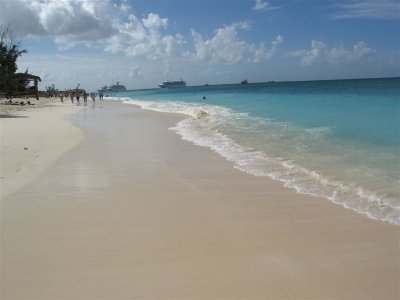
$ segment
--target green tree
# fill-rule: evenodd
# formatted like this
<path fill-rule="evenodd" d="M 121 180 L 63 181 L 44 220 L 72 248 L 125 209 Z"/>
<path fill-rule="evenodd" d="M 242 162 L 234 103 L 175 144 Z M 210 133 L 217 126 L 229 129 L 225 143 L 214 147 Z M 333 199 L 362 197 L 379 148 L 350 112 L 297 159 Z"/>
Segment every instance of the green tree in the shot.
<path fill-rule="evenodd" d="M 49 86 L 46 86 L 46 91 L 48 97 L 49 95 L 49 97 L 57 95 L 57 91 L 54 84 L 53 84 Z"/>
<path fill-rule="evenodd" d="M 0 90 L 7 94 L 11 93 L 18 88 L 13 77 L 17 70 L 17 60 L 22 54 L 27 53 L 27 50 L 21 49 L 20 42 L 15 40 L 12 31 L 8 25 L 1 25 L 0 28 Z"/>

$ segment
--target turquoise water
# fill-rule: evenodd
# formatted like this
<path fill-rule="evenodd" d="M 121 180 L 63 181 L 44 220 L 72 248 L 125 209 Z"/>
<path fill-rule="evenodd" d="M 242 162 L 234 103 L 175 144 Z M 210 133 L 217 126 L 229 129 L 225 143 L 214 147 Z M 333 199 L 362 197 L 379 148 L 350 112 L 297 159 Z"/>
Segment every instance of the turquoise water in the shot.
<path fill-rule="evenodd" d="M 201 146 L 209 147 L 225 158 L 235 163 L 235 167 L 254 176 L 267 176 L 283 182 L 286 187 L 295 189 L 300 193 L 322 196 L 331 201 L 375 219 L 400 224 L 400 78 L 379 79 L 262 83 L 242 85 L 226 85 L 190 87 L 179 89 L 159 89 L 132 91 L 117 95 L 129 103 L 136 104 L 144 108 L 165 112 L 177 112 L 187 114 L 188 118 L 180 122 L 173 128 L 182 138 Z"/>

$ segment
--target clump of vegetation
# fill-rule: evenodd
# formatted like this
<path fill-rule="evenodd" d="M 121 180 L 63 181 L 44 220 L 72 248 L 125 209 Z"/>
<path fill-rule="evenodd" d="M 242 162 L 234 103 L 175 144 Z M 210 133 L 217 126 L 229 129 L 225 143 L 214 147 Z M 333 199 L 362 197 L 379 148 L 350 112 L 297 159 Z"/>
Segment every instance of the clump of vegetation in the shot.
<path fill-rule="evenodd" d="M 18 68 L 17 65 L 17 60 L 22 54 L 27 53 L 27 50 L 21 48 L 21 43 L 15 39 L 12 31 L 8 25 L 1 25 L 0 28 L 0 93 L 10 97 L 13 95 L 20 95 L 36 93 L 37 95 L 37 83 L 41 79 L 37 76 L 29 74 L 27 69 L 24 73 L 17 73 Z M 34 81 L 34 87 L 28 87 L 30 81 Z"/>

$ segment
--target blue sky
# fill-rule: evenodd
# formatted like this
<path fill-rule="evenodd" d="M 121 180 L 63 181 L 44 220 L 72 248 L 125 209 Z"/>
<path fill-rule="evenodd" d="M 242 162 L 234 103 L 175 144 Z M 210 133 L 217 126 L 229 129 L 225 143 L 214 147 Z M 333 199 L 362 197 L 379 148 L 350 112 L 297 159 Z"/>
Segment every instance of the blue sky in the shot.
<path fill-rule="evenodd" d="M 142 1 L 90 0 L 0 0 L 0 23 L 10 25 L 22 42 L 22 46 L 29 51 L 19 61 L 20 72 L 28 68 L 30 72 L 42 76 L 42 88 L 53 83 L 60 89 L 75 87 L 77 83 L 88 90 L 95 90 L 104 85 L 119 81 L 131 89 L 156 87 L 159 82 L 183 78 L 190 85 L 229 83 L 239 82 L 246 77 L 250 82 L 380 77 L 400 76 L 400 4 L 399 0 L 327 0 L 323 1 L 307 0 L 179 0 Z"/>

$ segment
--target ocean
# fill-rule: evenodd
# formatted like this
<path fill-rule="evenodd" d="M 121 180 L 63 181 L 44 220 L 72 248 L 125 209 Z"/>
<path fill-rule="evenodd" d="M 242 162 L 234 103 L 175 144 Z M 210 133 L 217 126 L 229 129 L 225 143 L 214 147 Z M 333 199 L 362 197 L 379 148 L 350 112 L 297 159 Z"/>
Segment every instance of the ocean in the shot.
<path fill-rule="evenodd" d="M 269 82 L 265 83 L 198 86 L 175 89 L 154 89 L 129 91 L 117 94 L 118 98 L 146 109 L 172 113 L 182 113 L 189 116 L 171 128 L 183 139 L 200 146 L 208 147 L 226 159 L 234 163 L 235 168 L 255 176 L 266 176 L 282 182 L 285 187 L 294 189 L 299 193 L 319 196 L 374 219 L 400 225 L 400 78 L 384 78 L 378 79 L 309 81 L 295 82 Z"/>

